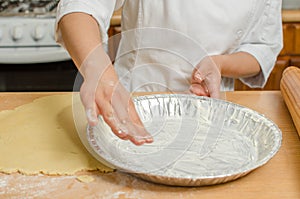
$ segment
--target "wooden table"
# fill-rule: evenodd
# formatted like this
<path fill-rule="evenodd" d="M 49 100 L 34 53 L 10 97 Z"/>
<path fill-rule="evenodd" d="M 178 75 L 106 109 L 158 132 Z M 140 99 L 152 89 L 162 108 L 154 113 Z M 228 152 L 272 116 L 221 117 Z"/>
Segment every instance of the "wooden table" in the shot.
<path fill-rule="evenodd" d="M 89 183 L 83 183 L 78 181 L 75 176 L 46 176 L 42 175 L 34 176 L 27 176 L 19 174 L 0 174 L 0 198 L 211 198 L 279 198 L 286 198 L 293 199 L 300 198 L 300 141 L 292 120 L 279 91 L 242 91 L 227 93 L 227 100 L 243 105 L 262 113 L 276 123 L 282 131 L 283 135 L 283 139 L 282 146 L 277 154 L 265 165 L 255 170 L 246 176 L 231 182 L 219 185 L 200 187 L 187 188 L 181 187 L 172 187 L 149 183 L 126 174 L 116 172 L 107 174 L 103 174 L 95 172 L 86 172 L 85 175 L 91 175 L 95 180 Z M 11 109 L 22 104 L 31 102 L 32 100 L 53 93 L 2 93 L 0 96 L 0 110 Z"/>

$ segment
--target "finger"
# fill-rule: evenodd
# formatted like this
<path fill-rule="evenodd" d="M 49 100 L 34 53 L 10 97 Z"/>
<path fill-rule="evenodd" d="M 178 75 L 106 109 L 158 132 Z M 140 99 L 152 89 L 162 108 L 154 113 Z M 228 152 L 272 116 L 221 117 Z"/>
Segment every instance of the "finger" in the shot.
<path fill-rule="evenodd" d="M 220 81 L 215 80 L 217 79 L 210 78 L 206 78 L 205 83 L 208 89 L 210 97 L 218 99 L 220 98 Z"/>
<path fill-rule="evenodd" d="M 96 110 L 94 109 L 96 108 L 87 108 L 86 111 L 86 115 L 88 123 L 90 126 L 96 126 L 98 123 L 98 115 Z"/>
<path fill-rule="evenodd" d="M 136 145 L 141 145 L 145 143 L 149 143 L 153 142 L 153 140 L 150 134 L 148 134 L 144 127 L 145 126 L 137 125 L 137 124 L 130 121 L 123 120 L 122 123 L 124 126 L 128 131 L 128 137 L 127 137 L 130 141 Z"/>
<path fill-rule="evenodd" d="M 149 143 L 153 141 L 152 137 L 151 136 L 146 130 L 137 112 L 136 111 L 135 107 L 130 95 L 126 90 L 121 84 L 118 84 L 118 86 L 115 91 L 112 100 L 112 104 L 113 108 L 122 124 L 128 129 L 128 134 L 130 141 L 131 141 L 135 144 L 139 145 L 145 143 Z"/>
<path fill-rule="evenodd" d="M 152 137 L 146 130 L 143 126 L 137 125 L 133 123 L 131 123 L 126 127 L 130 129 L 130 133 L 128 134 L 129 138 L 130 141 L 136 145 L 141 145 L 145 143 L 151 143 L 153 142 L 153 138 Z"/>
<path fill-rule="evenodd" d="M 133 122 L 127 122 L 129 123 L 125 123 L 126 127 L 129 131 L 128 138 L 133 144 L 137 145 L 141 145 L 145 143 L 146 143 L 146 138 L 145 140 L 144 136 L 140 135 L 140 132 L 138 132 L 137 126 L 132 123 Z"/>
<path fill-rule="evenodd" d="M 116 117 L 120 122 L 123 125 L 121 126 L 127 130 L 128 130 L 128 137 L 130 141 L 137 145 L 140 145 L 146 143 L 151 143 L 153 140 L 151 136 L 146 130 L 138 115 L 136 111 L 133 103 L 129 95 L 130 94 L 123 95 L 115 94 L 113 98 L 113 108 L 116 113 Z"/>
<path fill-rule="evenodd" d="M 128 133 L 129 131 L 126 126 L 125 127 L 118 118 L 116 113 L 114 113 L 111 103 L 106 101 L 101 103 L 101 114 L 104 120 L 110 127 L 113 133 L 120 138 L 124 140 L 128 140 L 129 138 Z"/>
<path fill-rule="evenodd" d="M 120 138 L 124 140 L 128 140 L 129 138 L 128 134 L 129 132 L 128 128 L 125 126 L 119 118 L 118 115 L 112 105 L 112 98 L 115 86 L 115 81 L 109 80 L 111 81 L 104 82 L 100 82 L 98 89 L 98 92 L 96 92 L 96 102 L 102 116 L 104 120 L 110 127 L 113 133 Z"/>
<path fill-rule="evenodd" d="M 127 113 L 128 111 L 129 118 L 132 123 L 144 129 L 144 126 L 137 112 L 134 104 L 131 98 L 131 96 L 128 100 L 128 104 L 127 105 L 128 109 Z M 148 136 L 149 134 L 148 132 L 147 134 L 145 130 L 145 132 Z"/>
<path fill-rule="evenodd" d="M 204 75 L 198 70 L 197 69 L 193 75 L 192 82 L 193 83 L 202 83 L 205 79 L 205 75 Z"/>
<path fill-rule="evenodd" d="M 111 96 L 113 91 L 113 87 L 109 85 L 103 84 L 101 84 L 98 89 L 99 92 L 96 92 L 96 98 L 95 100 L 98 108 L 100 112 L 99 114 L 103 117 L 104 121 L 109 125 L 113 133 L 120 138 L 126 140 L 128 139 L 127 132 L 125 129 L 121 129 L 120 127 L 120 123 L 112 107 L 111 100 Z"/>
<path fill-rule="evenodd" d="M 192 84 L 190 87 L 190 91 L 194 94 L 200 96 L 209 96 L 209 92 L 208 89 L 204 83 L 203 81 L 201 84 L 197 83 Z"/>
<path fill-rule="evenodd" d="M 93 90 L 90 90 L 87 85 L 86 83 L 83 83 L 80 90 L 80 95 L 82 103 L 85 109 L 87 121 L 90 126 L 94 126 L 97 125 L 98 121 L 98 117 L 99 112 L 95 103 L 95 96 Z"/>
<path fill-rule="evenodd" d="M 130 98 L 129 102 L 129 106 L 128 104 L 129 110 L 129 117 L 132 122 L 133 125 L 136 130 L 133 132 L 137 132 L 138 134 L 133 137 L 137 140 L 138 140 L 142 139 L 145 140 L 145 143 L 151 143 L 153 142 L 153 138 L 152 138 L 151 134 L 148 133 L 143 124 L 135 108 L 134 104 Z"/>

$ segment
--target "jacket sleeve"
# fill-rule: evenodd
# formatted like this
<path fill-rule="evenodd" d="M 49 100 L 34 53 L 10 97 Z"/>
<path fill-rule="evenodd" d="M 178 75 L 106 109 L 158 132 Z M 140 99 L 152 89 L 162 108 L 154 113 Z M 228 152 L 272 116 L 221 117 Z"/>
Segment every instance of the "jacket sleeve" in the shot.
<path fill-rule="evenodd" d="M 261 72 L 253 77 L 241 78 L 240 79 L 243 83 L 251 87 L 264 87 L 273 68 L 275 64 L 278 55 L 283 46 L 282 31 L 281 5 L 281 0 L 266 0 L 266 4 L 264 10 L 262 14 L 251 28 L 243 41 L 237 51 L 240 52 L 246 52 L 250 54 L 256 58 L 259 63 L 261 68 Z"/>
<path fill-rule="evenodd" d="M 123 0 L 60 0 L 57 10 L 57 13 L 55 27 L 56 32 L 55 33 L 56 41 L 62 45 L 63 45 L 63 41 L 61 39 L 60 32 L 58 28 L 58 23 L 63 16 L 74 12 L 81 12 L 86 13 L 90 15 L 95 18 L 99 25 L 102 39 L 103 42 L 107 41 L 108 38 L 107 33 L 110 24 L 110 20 L 113 14 L 114 10 L 120 8 L 122 4 Z"/>

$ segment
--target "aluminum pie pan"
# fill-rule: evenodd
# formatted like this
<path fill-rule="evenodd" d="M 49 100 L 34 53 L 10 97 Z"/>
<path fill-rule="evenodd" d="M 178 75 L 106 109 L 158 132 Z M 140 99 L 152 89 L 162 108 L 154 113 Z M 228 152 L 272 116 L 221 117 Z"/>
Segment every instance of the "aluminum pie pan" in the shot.
<path fill-rule="evenodd" d="M 133 99 L 137 111 L 146 128 L 152 135 L 154 139 L 153 143 L 140 146 L 136 146 L 128 141 L 124 141 L 115 136 L 100 116 L 98 126 L 91 128 L 87 127 L 87 140 L 95 158 L 107 165 L 112 166 L 119 170 L 152 182 L 176 186 L 199 186 L 210 185 L 228 182 L 244 176 L 255 169 L 264 165 L 276 154 L 281 145 L 282 135 L 280 130 L 275 123 L 261 114 L 246 107 L 226 101 L 205 97 L 181 94 L 158 94 L 137 97 Z"/>

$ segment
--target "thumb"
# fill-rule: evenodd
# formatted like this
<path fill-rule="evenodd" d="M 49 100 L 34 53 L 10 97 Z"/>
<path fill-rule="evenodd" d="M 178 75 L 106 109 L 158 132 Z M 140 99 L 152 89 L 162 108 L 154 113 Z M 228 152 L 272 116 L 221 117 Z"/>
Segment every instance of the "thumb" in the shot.
<path fill-rule="evenodd" d="M 95 102 L 95 93 L 93 92 L 89 92 L 89 89 L 87 89 L 87 86 L 84 82 L 80 90 L 80 94 L 81 100 L 85 110 L 86 116 L 88 123 L 90 126 L 94 126 L 97 125 L 98 121 L 97 114 L 98 116 L 97 106 Z"/>
<path fill-rule="evenodd" d="M 217 79 L 207 77 L 205 80 L 204 80 L 208 90 L 210 97 L 213 98 L 219 99 L 220 97 L 220 85 L 219 81 L 215 80 Z"/>
<path fill-rule="evenodd" d="M 88 124 L 91 126 L 96 126 L 98 122 L 98 120 L 96 108 L 92 107 L 88 107 L 90 108 L 85 108 L 87 120 L 88 120 Z"/>

